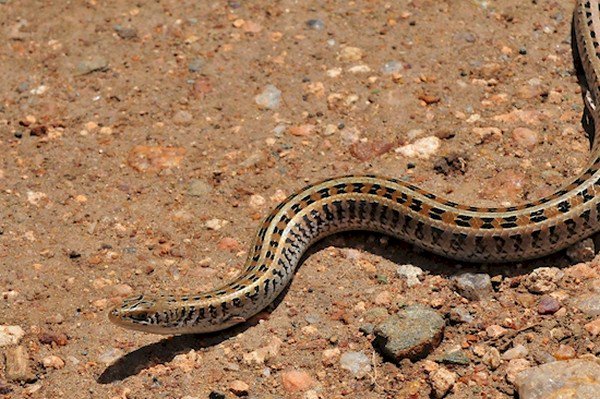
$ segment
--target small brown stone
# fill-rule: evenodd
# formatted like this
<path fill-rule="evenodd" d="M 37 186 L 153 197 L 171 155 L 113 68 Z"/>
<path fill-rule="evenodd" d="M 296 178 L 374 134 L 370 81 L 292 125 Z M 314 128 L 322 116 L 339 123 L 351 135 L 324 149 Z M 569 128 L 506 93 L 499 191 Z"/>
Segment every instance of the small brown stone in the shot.
<path fill-rule="evenodd" d="M 282 373 L 282 383 L 285 390 L 289 393 L 306 391 L 315 385 L 315 382 L 307 372 L 300 370 L 293 370 Z"/>

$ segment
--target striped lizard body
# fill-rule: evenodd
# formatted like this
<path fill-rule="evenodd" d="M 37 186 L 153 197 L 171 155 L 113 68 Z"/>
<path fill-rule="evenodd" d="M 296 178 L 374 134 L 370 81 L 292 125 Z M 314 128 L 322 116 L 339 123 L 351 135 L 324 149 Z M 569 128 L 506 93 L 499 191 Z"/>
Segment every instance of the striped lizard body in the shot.
<path fill-rule="evenodd" d="M 340 231 L 359 230 L 382 232 L 399 238 L 431 252 L 461 261 L 494 263 L 519 261 L 544 256 L 565 248 L 600 230 L 600 147 L 595 140 L 590 162 L 586 170 L 571 183 L 551 195 L 520 206 L 484 208 L 458 204 L 439 197 L 407 182 L 374 176 L 349 176 L 330 179 L 301 189 L 282 202 L 262 223 L 251 248 L 243 271 L 236 279 L 217 289 L 195 295 L 147 297 L 143 295 L 127 299 L 108 313 L 110 320 L 122 327 L 161 334 L 205 333 L 224 329 L 246 320 L 270 304 L 290 282 L 301 256 L 312 243 L 326 236 Z M 577 0 L 574 20 L 575 36 L 589 90 L 586 96 L 587 107 L 598 127 L 599 111 L 595 105 L 599 97 L 600 51 L 598 40 L 600 32 L 600 9 L 598 0 L 591 1 Z"/>

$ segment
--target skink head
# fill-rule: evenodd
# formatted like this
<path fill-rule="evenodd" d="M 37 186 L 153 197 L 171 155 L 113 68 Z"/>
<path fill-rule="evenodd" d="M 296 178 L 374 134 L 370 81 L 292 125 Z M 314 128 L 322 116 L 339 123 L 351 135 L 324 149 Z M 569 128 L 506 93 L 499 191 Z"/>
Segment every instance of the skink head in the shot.
<path fill-rule="evenodd" d="M 140 296 L 125 299 L 122 304 L 112 309 L 109 313 L 109 320 L 114 323 L 122 327 L 133 329 L 146 331 L 153 325 L 157 323 L 158 314 L 156 311 L 155 300 L 147 299 L 140 295 Z"/>

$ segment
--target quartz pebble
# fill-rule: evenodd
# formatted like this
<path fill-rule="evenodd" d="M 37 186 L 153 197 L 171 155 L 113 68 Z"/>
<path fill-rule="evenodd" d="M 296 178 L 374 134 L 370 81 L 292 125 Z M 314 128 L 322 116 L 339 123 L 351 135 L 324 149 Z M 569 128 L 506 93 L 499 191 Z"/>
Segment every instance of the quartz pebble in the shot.
<path fill-rule="evenodd" d="M 320 30 L 324 29 L 325 25 L 323 21 L 319 19 L 311 19 L 306 21 L 306 26 L 310 29 L 316 30 Z"/>
<path fill-rule="evenodd" d="M 349 47 L 346 47 L 342 48 L 338 56 L 338 60 L 342 61 L 343 62 L 348 62 L 359 61 L 363 56 L 363 52 L 360 48 L 348 46 Z"/>
<path fill-rule="evenodd" d="M 405 157 L 410 158 L 414 158 L 427 159 L 436 154 L 438 150 L 441 145 L 441 141 L 438 137 L 434 136 L 429 136 L 416 140 L 414 143 L 402 146 L 395 149 L 395 152 Z"/>
<path fill-rule="evenodd" d="M 497 325 L 492 325 L 486 328 L 486 334 L 491 338 L 496 338 L 506 333 L 506 329 L 501 326 Z"/>
<path fill-rule="evenodd" d="M 64 367 L 65 366 L 65 362 L 59 357 L 55 355 L 51 355 L 44 357 L 42 360 L 42 364 L 43 364 L 45 368 L 60 369 Z"/>
<path fill-rule="evenodd" d="M 373 345 L 380 350 L 385 357 L 397 362 L 405 358 L 413 360 L 419 359 L 425 356 L 441 343 L 445 325 L 444 320 L 439 314 L 429 307 L 417 304 L 406 307 L 396 314 L 389 317 L 374 329 L 375 337 Z"/>
<path fill-rule="evenodd" d="M 452 372 L 442 366 L 433 371 L 429 375 L 429 381 L 432 387 L 435 398 L 443 398 L 452 388 L 455 384 L 458 377 L 456 373 Z"/>
<path fill-rule="evenodd" d="M 275 109 L 279 107 L 281 98 L 281 92 L 275 85 L 270 84 L 264 87 L 262 92 L 255 97 L 255 101 L 259 108 L 266 109 Z"/>
<path fill-rule="evenodd" d="M 468 299 L 476 301 L 487 299 L 489 298 L 492 292 L 491 278 L 488 274 L 478 273 L 479 274 L 469 273 L 463 273 L 453 278 L 454 286 L 459 294 Z"/>
<path fill-rule="evenodd" d="M 0 325 L 0 347 L 12 345 L 17 345 L 25 334 L 24 330 L 20 326 Z"/>
<path fill-rule="evenodd" d="M 381 68 L 381 72 L 386 75 L 389 75 L 398 73 L 403 70 L 403 66 L 401 62 L 392 60 L 385 63 Z"/>
<path fill-rule="evenodd" d="M 341 356 L 340 360 L 340 364 L 342 369 L 348 370 L 357 378 L 362 378 L 368 374 L 371 370 L 371 361 L 368 356 L 361 352 L 346 352 Z"/>
<path fill-rule="evenodd" d="M 500 354 L 497 348 L 491 347 L 486 350 L 486 351 L 482 357 L 482 362 L 488 366 L 491 370 L 494 370 L 498 368 L 501 364 L 502 363 L 502 359 Z"/>
<path fill-rule="evenodd" d="M 409 288 L 421 284 L 420 279 L 419 281 L 419 276 L 423 275 L 423 271 L 421 268 L 408 264 L 406 265 L 402 265 L 398 266 L 396 270 L 396 274 L 400 277 L 406 279 L 407 285 Z"/>
<path fill-rule="evenodd" d="M 518 374 L 515 383 L 520 399 L 574 398 L 581 399 L 597 399 L 600 391 L 600 365 L 596 362 L 581 359 L 573 360 L 552 362 L 528 369 Z"/>

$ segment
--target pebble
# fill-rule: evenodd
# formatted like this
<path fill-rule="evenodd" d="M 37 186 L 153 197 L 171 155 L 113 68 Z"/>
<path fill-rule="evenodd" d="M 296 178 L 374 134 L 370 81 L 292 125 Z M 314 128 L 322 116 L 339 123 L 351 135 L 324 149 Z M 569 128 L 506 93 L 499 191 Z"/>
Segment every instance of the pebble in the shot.
<path fill-rule="evenodd" d="M 520 373 L 530 368 L 532 364 L 528 360 L 524 359 L 514 359 L 509 361 L 506 370 L 506 377 L 507 381 L 511 383 L 515 383 L 515 381 Z M 522 397 L 519 399 L 523 399 Z"/>
<path fill-rule="evenodd" d="M 264 364 L 268 360 L 275 357 L 279 354 L 280 348 L 283 342 L 277 337 L 275 336 L 270 339 L 270 343 L 267 345 L 245 354 L 241 357 L 246 364 Z"/>
<path fill-rule="evenodd" d="M 315 386 L 315 382 L 312 378 L 306 371 L 300 370 L 290 370 L 282 373 L 282 383 L 285 390 L 290 393 L 298 392 L 302 392 L 307 390 Z"/>
<path fill-rule="evenodd" d="M 357 129 L 355 128 L 347 128 L 343 130 L 342 131 L 340 135 L 342 142 L 345 146 L 349 146 L 355 143 L 357 143 L 360 139 L 360 135 Z"/>
<path fill-rule="evenodd" d="M 115 24 L 114 29 L 117 33 L 118 36 L 122 39 L 129 40 L 137 38 L 138 34 L 138 32 L 136 28 L 132 27 L 125 27 L 120 25 L 116 25 Z"/>
<path fill-rule="evenodd" d="M 450 310 L 450 320 L 456 323 L 470 323 L 474 321 L 474 316 L 470 314 L 470 313 L 466 308 L 459 306 L 458 306 Z"/>
<path fill-rule="evenodd" d="M 438 137 L 434 136 L 429 136 L 416 140 L 414 143 L 402 146 L 395 149 L 395 152 L 405 157 L 410 158 L 414 158 L 427 159 L 436 154 L 441 145 L 441 141 Z"/>
<path fill-rule="evenodd" d="M 111 348 L 109 349 L 98 356 L 98 361 L 105 364 L 106 365 L 108 365 L 112 364 L 121 357 L 122 357 L 124 353 L 122 349 L 116 348 Z"/>
<path fill-rule="evenodd" d="M 482 357 L 482 362 L 488 366 L 491 370 L 495 370 L 496 369 L 500 366 L 502 362 L 502 358 L 497 348 L 491 347 L 486 350 L 486 351 Z"/>
<path fill-rule="evenodd" d="M 587 294 L 580 296 L 575 299 L 573 303 L 576 308 L 583 313 L 588 316 L 595 317 L 600 316 L 600 293 L 594 293 L 592 294 Z"/>
<path fill-rule="evenodd" d="M 349 68 L 348 67 L 348 72 L 354 74 L 364 73 L 368 73 L 371 72 L 371 68 L 367 65 L 363 64 L 359 65 L 356 65 Z"/>
<path fill-rule="evenodd" d="M 439 362 L 444 363 L 453 364 L 466 365 L 470 364 L 470 360 L 466 352 L 460 349 L 455 349 L 450 350 L 446 352 L 439 358 Z"/>
<path fill-rule="evenodd" d="M 528 349 L 524 346 L 520 344 L 517 344 L 512 348 L 506 351 L 502 354 L 502 358 L 503 360 L 507 360 L 509 361 L 514 359 L 525 358 L 529 353 Z"/>
<path fill-rule="evenodd" d="M 600 318 L 597 319 L 588 323 L 584 325 L 584 329 L 590 333 L 593 337 L 600 335 Z"/>
<path fill-rule="evenodd" d="M 89 59 L 81 61 L 77 66 L 76 70 L 78 74 L 83 75 L 89 74 L 95 72 L 103 72 L 109 70 L 109 65 L 108 60 L 101 56 L 94 56 Z"/>
<path fill-rule="evenodd" d="M 560 303 L 557 299 L 553 297 L 548 295 L 544 295 L 539 301 L 537 309 L 539 314 L 543 315 L 556 313 L 560 308 Z"/>
<path fill-rule="evenodd" d="M 316 30 L 320 30 L 324 29 L 325 25 L 323 21 L 319 19 L 311 19 L 306 21 L 306 26 L 310 29 Z"/>
<path fill-rule="evenodd" d="M 191 72 L 199 72 L 202 68 L 204 64 L 204 59 L 200 58 L 201 57 L 197 57 L 193 59 L 188 63 L 188 71 Z"/>
<path fill-rule="evenodd" d="M 529 150 L 532 150 L 539 142 L 540 138 L 537 132 L 527 128 L 521 127 L 517 127 L 512 132 L 512 138 L 516 144 Z"/>
<path fill-rule="evenodd" d="M 385 63 L 381 68 L 381 72 L 385 75 L 389 75 L 398 73 L 403 70 L 403 66 L 401 62 L 393 60 Z"/>
<path fill-rule="evenodd" d="M 288 132 L 292 135 L 298 137 L 302 137 L 310 135 L 314 132 L 315 128 L 315 126 L 311 124 L 305 124 L 297 126 L 293 126 L 288 129 Z"/>
<path fill-rule="evenodd" d="M 187 195 L 195 197 L 205 197 L 213 191 L 213 187 L 204 180 L 196 179 L 192 179 L 190 182 L 187 191 Z"/>
<path fill-rule="evenodd" d="M 132 148 L 129 152 L 127 162 L 131 167 L 140 172 L 157 172 L 166 169 L 176 168 L 180 165 L 186 153 L 185 147 L 174 147 L 152 146 L 139 145 Z"/>
<path fill-rule="evenodd" d="M 25 334 L 24 330 L 20 326 L 4 325 L 0 325 L 0 347 L 3 347 L 11 345 L 17 345 Z"/>
<path fill-rule="evenodd" d="M 214 218 L 205 222 L 204 225 L 207 229 L 217 231 L 219 230 L 229 223 L 227 220 L 223 220 Z"/>
<path fill-rule="evenodd" d="M 234 251 L 238 250 L 240 246 L 238 242 L 238 241 L 233 238 L 229 237 L 223 237 L 217 244 L 217 248 L 221 250 L 225 250 Z"/>
<path fill-rule="evenodd" d="M 55 355 L 50 355 L 43 358 L 42 361 L 43 366 L 48 369 L 48 368 L 57 369 L 61 369 L 65 366 L 65 362 L 59 357 Z"/>
<path fill-rule="evenodd" d="M 409 288 L 421 284 L 419 277 L 424 273 L 422 269 L 418 267 L 408 264 L 398 266 L 396 270 L 396 274 L 401 278 L 406 279 L 407 285 Z"/>
<path fill-rule="evenodd" d="M 454 287 L 458 293 L 469 300 L 478 301 L 483 299 L 487 299 L 491 296 L 492 290 L 491 278 L 488 274 L 478 273 L 463 273 L 454 277 L 453 276 Z"/>
<path fill-rule="evenodd" d="M 336 363 L 337 360 L 340 356 L 341 352 L 339 348 L 330 348 L 332 349 L 327 349 L 322 352 L 322 361 L 323 365 L 327 366 L 331 366 Z"/>
<path fill-rule="evenodd" d="M 58 346 L 66 346 L 68 343 L 68 337 L 66 334 L 62 333 L 48 332 L 44 331 L 39 333 L 38 338 L 39 342 L 46 345 L 50 345 L 54 344 Z"/>
<path fill-rule="evenodd" d="M 517 376 L 515 383 L 520 399 L 574 398 L 581 399 L 597 399 L 600 391 L 600 365 L 596 362 L 588 360 L 579 359 L 577 360 L 559 361 L 549 363 L 534 367 L 524 371 Z"/>
<path fill-rule="evenodd" d="M 486 328 L 486 333 L 488 337 L 492 338 L 496 338 L 506 333 L 506 329 L 501 326 L 497 325 L 492 325 Z"/>
<path fill-rule="evenodd" d="M 267 202 L 265 198 L 262 196 L 258 194 L 254 194 L 250 196 L 249 201 L 249 206 L 253 209 L 257 210 L 260 209 L 265 206 L 266 202 Z"/>
<path fill-rule="evenodd" d="M 193 118 L 192 114 L 187 111 L 181 110 L 177 112 L 176 112 L 172 119 L 173 123 L 177 125 L 184 125 L 182 126 L 188 125 L 192 122 Z"/>
<path fill-rule="evenodd" d="M 279 107 L 281 99 L 281 91 L 275 86 L 271 84 L 265 86 L 262 92 L 255 97 L 255 101 L 259 108 L 264 109 L 275 109 Z"/>
<path fill-rule="evenodd" d="M 380 350 L 383 355 L 397 362 L 405 358 L 413 360 L 419 359 L 424 357 L 440 344 L 442 338 L 445 325 L 444 320 L 434 309 L 418 304 L 409 306 L 400 311 L 396 314 L 389 317 L 382 323 L 376 326 L 374 331 L 375 337 L 373 345 Z"/>
<path fill-rule="evenodd" d="M 369 357 L 362 352 L 346 352 L 341 356 L 340 361 L 341 368 L 350 371 L 355 377 L 359 379 L 365 377 L 371 370 L 371 361 Z"/>
<path fill-rule="evenodd" d="M 564 274 L 559 268 L 553 267 L 542 267 L 533 270 L 527 277 L 524 284 L 528 291 L 535 294 L 542 294 L 554 291 L 557 287 L 557 283 L 563 278 Z"/>
<path fill-rule="evenodd" d="M 342 62 L 353 62 L 361 60 L 363 56 L 363 52 L 360 48 L 348 46 L 349 47 L 346 47 L 342 48 L 338 56 L 338 60 Z"/>
<path fill-rule="evenodd" d="M 574 262 L 587 262 L 593 260 L 595 256 L 595 245 L 593 239 L 587 238 L 569 247 L 566 251 L 566 255 Z"/>
<path fill-rule="evenodd" d="M 433 390 L 435 398 L 442 398 L 452 389 L 455 384 L 458 377 L 456 373 L 450 371 L 443 367 L 440 367 L 432 371 L 429 375 L 429 381 Z"/>
<path fill-rule="evenodd" d="M 229 390 L 235 395 L 239 397 L 246 396 L 248 395 L 249 388 L 250 388 L 248 384 L 243 381 L 239 380 L 235 380 L 229 384 Z"/>
<path fill-rule="evenodd" d="M 6 350 L 5 355 L 5 375 L 8 380 L 13 381 L 26 382 L 34 379 L 35 378 L 29 367 L 29 357 L 26 348 L 23 346 L 15 346 L 17 347 L 12 347 Z"/>

